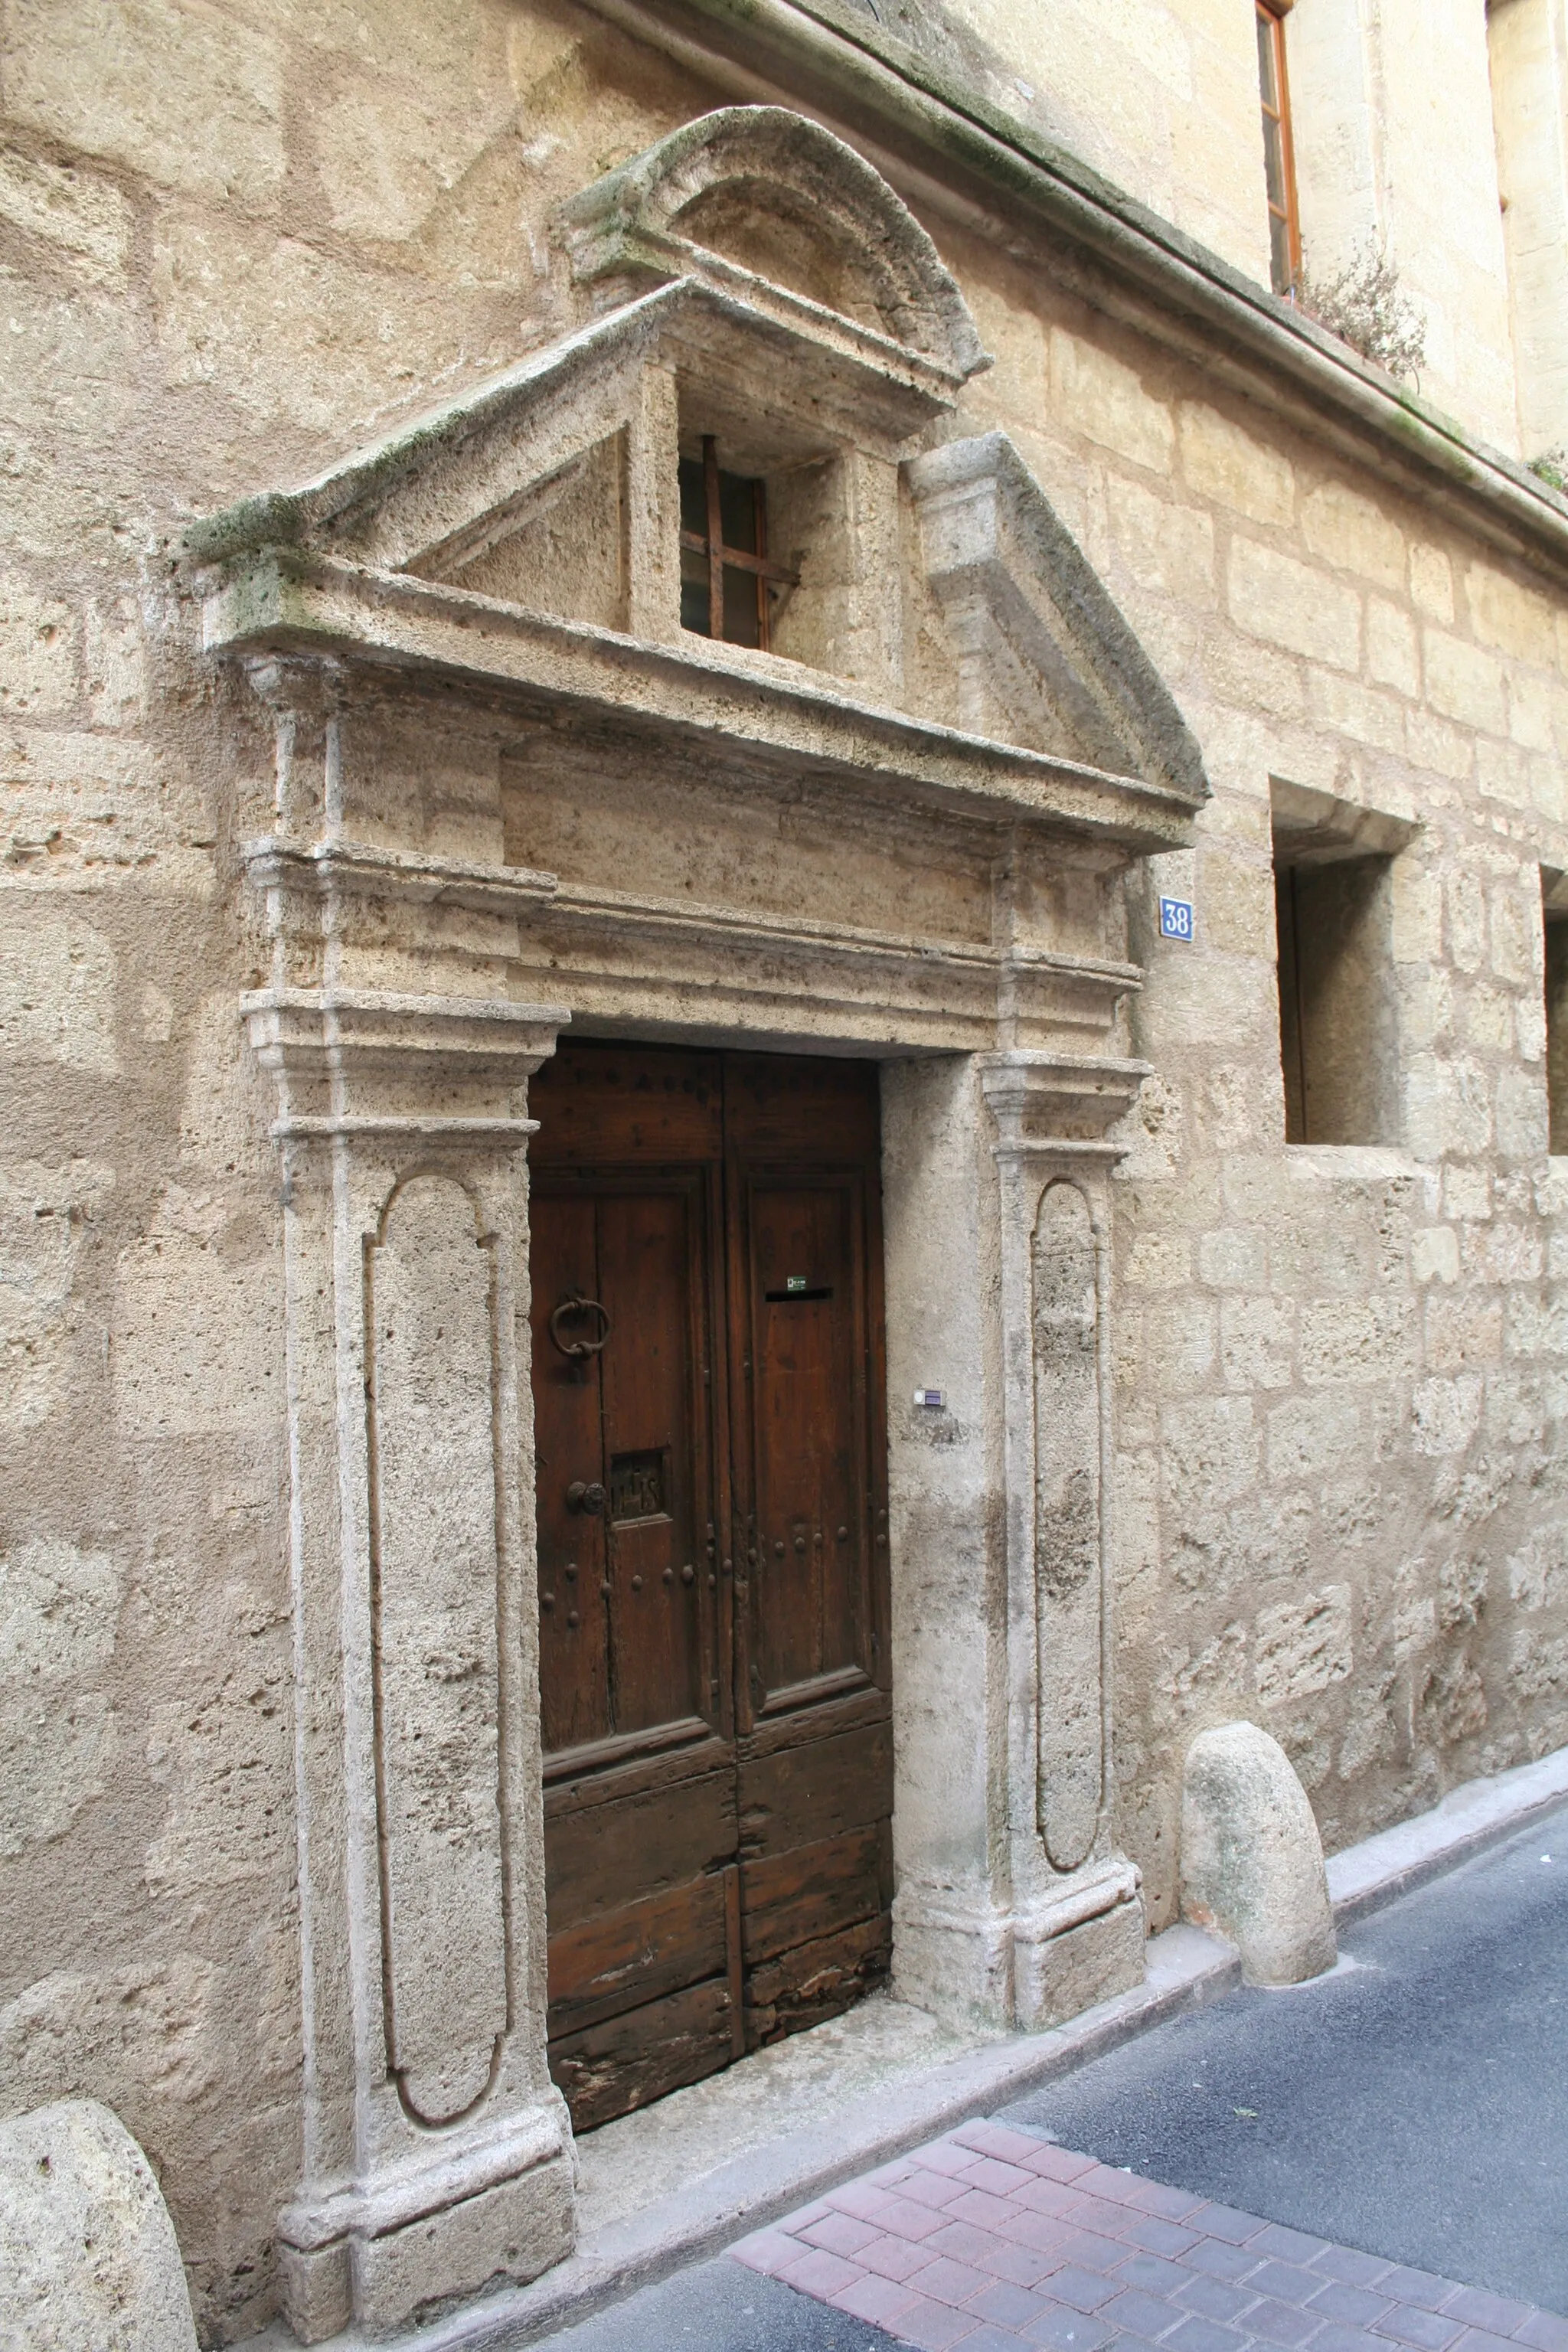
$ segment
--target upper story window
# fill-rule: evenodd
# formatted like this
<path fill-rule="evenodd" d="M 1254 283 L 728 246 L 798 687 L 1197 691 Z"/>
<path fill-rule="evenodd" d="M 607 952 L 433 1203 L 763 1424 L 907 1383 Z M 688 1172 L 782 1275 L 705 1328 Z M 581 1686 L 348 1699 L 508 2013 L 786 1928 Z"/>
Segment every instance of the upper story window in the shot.
<path fill-rule="evenodd" d="M 1272 287 L 1276 293 L 1287 297 L 1294 288 L 1300 263 L 1300 242 L 1284 35 L 1284 18 L 1292 0 L 1255 0 L 1270 248 Z"/>
<path fill-rule="evenodd" d="M 715 436 L 703 436 L 701 459 L 683 457 L 679 460 L 681 621 L 684 629 L 737 645 L 770 651 L 772 604 L 783 586 L 795 584 L 797 575 L 768 559 L 766 491 L 764 480 L 721 469 Z"/>

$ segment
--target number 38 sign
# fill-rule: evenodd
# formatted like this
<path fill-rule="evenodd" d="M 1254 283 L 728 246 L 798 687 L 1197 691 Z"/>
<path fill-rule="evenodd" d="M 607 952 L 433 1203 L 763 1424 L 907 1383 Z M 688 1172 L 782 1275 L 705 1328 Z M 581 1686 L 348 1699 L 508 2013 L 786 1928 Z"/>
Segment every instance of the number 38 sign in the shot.
<path fill-rule="evenodd" d="M 1162 897 L 1159 901 L 1161 935 L 1165 938 L 1191 943 L 1194 935 L 1194 908 L 1192 902 L 1174 898 Z"/>

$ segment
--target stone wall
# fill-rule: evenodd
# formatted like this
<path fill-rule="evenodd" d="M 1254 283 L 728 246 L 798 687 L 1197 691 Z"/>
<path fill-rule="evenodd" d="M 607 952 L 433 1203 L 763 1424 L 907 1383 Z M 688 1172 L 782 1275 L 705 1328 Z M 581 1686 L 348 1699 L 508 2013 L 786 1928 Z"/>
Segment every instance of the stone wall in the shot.
<path fill-rule="evenodd" d="M 244 1061 L 238 996 L 267 975 L 256 908 L 237 884 L 235 843 L 272 799 L 272 728 L 259 702 L 203 662 L 195 616 L 172 583 L 173 546 L 186 520 L 258 485 L 300 477 L 405 409 L 515 357 L 553 313 L 546 219 L 601 167 L 712 102 L 584 15 L 491 5 L 348 9 L 132 0 L 109 10 L 47 2 L 8 22 L 0 178 L 5 404 L 0 478 L 0 2099 L 11 2110 L 83 2092 L 110 2103 L 150 2152 L 174 2210 L 205 2336 L 241 2335 L 276 2305 L 272 2226 L 300 2172 L 300 2015 L 280 1206 L 267 1093 Z"/>
<path fill-rule="evenodd" d="M 1513 333 L 1522 454 L 1531 459 L 1568 444 L 1568 33 L 1561 0 L 1501 0 L 1486 16 Z"/>
<path fill-rule="evenodd" d="M 948 245 L 999 366 L 971 391 L 1016 437 L 1177 696 L 1216 787 L 1195 851 L 1152 860 L 1134 946 L 1151 974 L 1133 1017 L 1134 1047 L 1156 1067 L 1133 1120 L 1118 1236 L 1121 1781 L 1127 1849 L 1142 1864 L 1153 1918 L 1170 1918 L 1179 1755 L 1204 1723 L 1251 1714 L 1281 1738 L 1310 1790 L 1330 1851 L 1432 1801 L 1455 1780 L 1537 1755 L 1568 1735 L 1560 1469 L 1553 1452 L 1568 1362 L 1557 1290 L 1563 1163 L 1547 1160 L 1541 877 L 1568 848 L 1562 757 L 1568 749 L 1568 614 L 1548 588 L 1439 525 L 1428 509 L 1337 464 L 1082 313 L 1052 304 Z M 1389 873 L 1395 1130 L 1384 1149 L 1283 1147 L 1270 847 L 1271 777 L 1419 822 Z M 1196 944 L 1161 940 L 1152 902 L 1163 889 L 1195 900 Z"/>
<path fill-rule="evenodd" d="M 1415 0 L 1328 0 L 1328 5 L 1291 10 L 1286 29 L 1304 256 L 1318 278 L 1329 278 L 1356 254 L 1381 247 L 1398 263 L 1403 290 L 1426 321 L 1426 355 L 1419 380 L 1421 392 L 1500 448 L 1518 452 L 1513 331 L 1510 317 L 1485 14 L 1453 0 L 1426 9 Z"/>
<path fill-rule="evenodd" d="M 1500 449 L 1518 452 L 1513 337 L 1552 332 L 1564 299 L 1564 265 L 1537 220 L 1531 230 L 1535 260 L 1516 281 L 1512 321 L 1503 232 L 1519 228 L 1500 207 L 1499 146 L 1510 126 L 1494 129 L 1486 15 L 1461 0 L 1314 0 L 1286 16 L 1286 43 L 1304 257 L 1319 278 L 1330 278 L 1359 252 L 1386 247 L 1427 331 L 1420 391 Z M 1222 0 L 1121 0 L 1111 8 L 1069 0 L 1046 10 L 1008 0 L 902 0 L 872 15 L 951 75 L 980 82 L 994 104 L 1020 118 L 1249 277 L 1268 286 L 1269 268 L 1254 11 Z M 1562 175 L 1564 64 L 1552 0 L 1509 0 L 1507 42 L 1534 83 L 1513 110 L 1512 142 L 1527 201 L 1542 172 Z M 838 0 L 846 16 L 868 0 Z M 1546 445 L 1537 433 L 1524 456 Z"/>
<path fill-rule="evenodd" d="M 272 736 L 258 703 L 205 664 L 171 557 L 184 519 L 310 468 L 566 324 L 564 278 L 547 230 L 561 200 L 722 95 L 582 11 L 540 0 L 450 8 L 38 0 L 9 20 L 0 205 L 8 413 L 0 448 L 1 782 L 0 1515 L 0 2079 L 8 2108 L 83 2092 L 112 2103 L 153 2156 L 175 2217 L 207 2337 L 238 2336 L 273 2307 L 272 2221 L 299 2169 L 299 2032 L 280 1223 L 268 1096 L 243 1057 L 237 1001 L 266 963 L 235 846 L 271 790 Z M 1215 793 L 1196 850 L 1159 863 L 1134 912 L 1150 974 L 1135 1044 L 1152 1064 L 1117 1198 L 1119 1805 L 1156 1923 L 1171 1916 L 1183 1748 L 1205 1722 L 1252 1714 L 1282 1738 L 1308 1780 L 1330 1848 L 1568 1735 L 1568 1607 L 1552 1455 L 1568 1339 L 1554 1319 L 1553 1222 L 1565 1180 L 1546 1162 L 1539 866 L 1567 868 L 1568 604 L 1377 478 L 1326 453 L 928 213 L 998 363 L 971 386 L 963 430 L 1006 426 L 1110 587 L 1199 735 Z M 1421 823 L 1394 869 L 1393 961 L 1404 1131 L 1376 1153 L 1283 1148 L 1268 839 L 1270 775 Z M 1240 179 L 1180 197 L 1176 174 L 1142 191 L 1251 267 Z M 1191 30 L 1221 115 L 1254 122 L 1248 26 Z M 1197 905 L 1195 946 L 1160 942 L 1152 901 L 1174 886 Z M 1195 192 L 1203 105 L 1183 99 Z"/>

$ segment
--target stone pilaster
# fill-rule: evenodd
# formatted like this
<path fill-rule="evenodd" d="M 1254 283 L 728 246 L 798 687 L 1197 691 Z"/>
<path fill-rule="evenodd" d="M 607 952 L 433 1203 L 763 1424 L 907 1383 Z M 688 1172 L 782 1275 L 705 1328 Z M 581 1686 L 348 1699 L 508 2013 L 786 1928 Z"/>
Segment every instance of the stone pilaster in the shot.
<path fill-rule="evenodd" d="M 314 2342 L 354 2322 L 372 2332 L 394 2329 L 423 2305 L 475 2289 L 499 2273 L 527 2279 L 568 2252 L 574 2231 L 569 2124 L 544 2060 L 544 1918 L 527 1302 L 526 1086 L 567 1016 L 556 1007 L 325 990 L 274 989 L 243 1000 L 251 1045 L 275 1087 L 283 1181 L 304 2065 L 304 2156 L 300 2187 L 278 2221 L 286 2310 L 296 2333 Z"/>
<path fill-rule="evenodd" d="M 894 1666 L 901 1729 L 893 1981 L 902 1997 L 967 2021 L 1038 2028 L 1142 1979 L 1143 1927 L 1137 1873 L 1112 1843 L 1108 1796 L 1112 1680 L 1110 1573 L 1109 1177 L 1119 1153 L 1106 1131 L 1137 1094 L 1146 1066 L 1119 1057 L 1019 1050 L 908 1067 L 884 1082 L 884 1206 L 889 1244 L 889 1472 L 894 1539 Z M 909 1409 L 907 1387 L 941 1380 L 942 1410 Z"/>
<path fill-rule="evenodd" d="M 1113 1677 L 1110 1557 L 1110 1171 L 1120 1153 L 1105 1131 L 1134 1097 L 1146 1068 L 1131 1060 L 1015 1052 L 983 1058 L 980 1080 L 998 1133 L 993 1149 L 999 1177 L 1007 1643 L 1008 1917 L 1012 2017 L 1024 2027 L 1047 2025 L 1142 1979 L 1143 1926 L 1137 1870 L 1115 1849 L 1109 1816 Z"/>

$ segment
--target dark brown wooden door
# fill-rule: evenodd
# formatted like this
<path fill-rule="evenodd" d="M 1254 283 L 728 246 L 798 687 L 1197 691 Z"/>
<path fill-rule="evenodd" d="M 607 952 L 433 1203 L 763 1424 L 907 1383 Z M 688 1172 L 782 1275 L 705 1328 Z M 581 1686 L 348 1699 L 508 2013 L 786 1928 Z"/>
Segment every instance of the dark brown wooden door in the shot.
<path fill-rule="evenodd" d="M 876 1071 L 869 1066 L 575 1044 L 563 1046 L 533 1084 L 532 1283 L 552 2067 L 580 2128 L 605 2120 L 845 2006 L 885 1974 L 889 1949 L 891 1795 Z"/>

